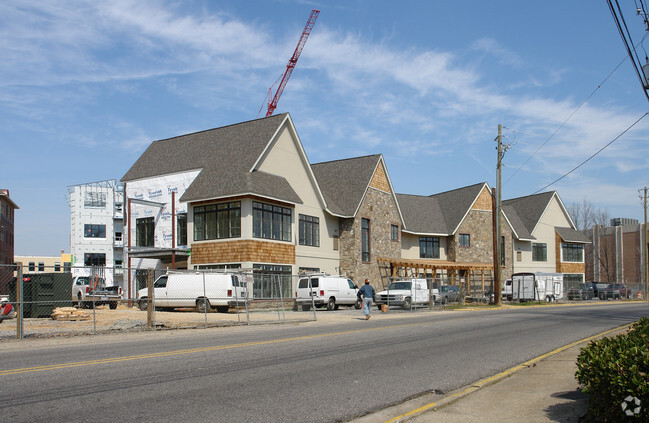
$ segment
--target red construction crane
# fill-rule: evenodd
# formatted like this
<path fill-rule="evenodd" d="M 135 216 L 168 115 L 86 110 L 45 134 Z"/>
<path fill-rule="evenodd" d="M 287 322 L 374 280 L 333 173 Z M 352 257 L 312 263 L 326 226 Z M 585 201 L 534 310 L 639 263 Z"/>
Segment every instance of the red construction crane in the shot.
<path fill-rule="evenodd" d="M 286 69 L 281 79 L 281 81 L 274 96 L 268 102 L 266 117 L 271 116 L 276 108 L 279 100 L 291 74 L 296 64 L 318 16 L 320 12 L 319 10 L 313 9 L 302 34 L 295 50 L 286 67 Z M 272 87 L 271 87 L 267 98 L 270 99 L 272 92 Z"/>

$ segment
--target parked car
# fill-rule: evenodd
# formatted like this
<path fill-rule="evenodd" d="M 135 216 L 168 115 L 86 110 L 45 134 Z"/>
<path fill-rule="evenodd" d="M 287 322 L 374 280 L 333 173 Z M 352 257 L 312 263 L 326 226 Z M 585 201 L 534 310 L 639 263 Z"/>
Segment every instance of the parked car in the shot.
<path fill-rule="evenodd" d="M 322 307 L 326 306 L 328 310 L 337 310 L 340 305 L 353 306 L 359 310 L 362 306 L 362 301 L 357 297 L 358 287 L 349 279 L 341 276 L 319 275 L 314 276 L 299 278 L 297 289 L 295 295 L 295 303 L 294 310 L 301 306 L 302 310 L 306 311 L 310 310 L 312 306 L 317 307 Z"/>
<path fill-rule="evenodd" d="M 599 293 L 604 290 L 605 290 L 609 283 L 593 282 L 591 284 L 593 288 L 594 297 L 597 298 L 599 298 Z"/>
<path fill-rule="evenodd" d="M 593 285 L 595 285 L 591 283 L 587 283 L 582 286 L 578 288 L 572 288 L 568 290 L 567 296 L 568 300 L 590 300 L 595 298 L 594 290 Z"/>
<path fill-rule="evenodd" d="M 627 288 L 624 284 L 609 284 L 604 290 L 599 292 L 599 296 L 600 300 L 606 300 L 610 298 L 615 299 L 619 299 L 623 298 L 625 299 L 629 298 L 629 292 Z"/>
<path fill-rule="evenodd" d="M 458 286 L 447 285 L 439 286 L 439 299 L 442 304 L 447 304 L 450 302 L 460 302 L 461 298 Z"/>

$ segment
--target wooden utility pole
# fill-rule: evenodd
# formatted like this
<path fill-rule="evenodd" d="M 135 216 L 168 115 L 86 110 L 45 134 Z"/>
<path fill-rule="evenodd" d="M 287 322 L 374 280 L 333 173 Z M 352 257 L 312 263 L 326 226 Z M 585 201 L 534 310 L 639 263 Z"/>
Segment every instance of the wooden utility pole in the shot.
<path fill-rule="evenodd" d="M 647 187 L 644 187 L 644 228 L 643 233 L 640 239 L 643 243 L 644 257 L 644 277 L 645 289 L 644 293 L 645 299 L 649 296 L 649 238 L 647 238 L 648 231 L 647 230 Z"/>
<path fill-rule="evenodd" d="M 503 250 L 502 250 L 500 220 L 501 210 L 501 165 L 503 153 L 502 142 L 502 125 L 498 124 L 497 151 L 498 155 L 497 160 L 497 181 L 496 194 L 495 217 L 495 225 L 494 242 L 495 246 L 494 265 L 494 303 L 498 306 L 501 302 L 501 266 Z"/>

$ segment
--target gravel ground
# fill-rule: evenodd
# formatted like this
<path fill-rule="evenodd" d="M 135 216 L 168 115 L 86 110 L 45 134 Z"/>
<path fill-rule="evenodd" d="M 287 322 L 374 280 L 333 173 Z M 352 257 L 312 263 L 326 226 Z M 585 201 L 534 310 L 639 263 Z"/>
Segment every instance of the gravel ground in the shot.
<path fill-rule="evenodd" d="M 100 306 L 95 309 L 83 310 L 88 316 L 88 320 L 55 320 L 51 318 L 27 318 L 23 320 L 23 334 L 25 338 L 36 337 L 67 336 L 71 335 L 127 331 L 137 331 L 148 330 L 147 323 L 147 312 L 134 307 L 119 305 L 117 309 L 112 310 L 107 306 Z M 251 323 L 270 323 L 280 321 L 306 321 L 313 320 L 313 314 L 304 312 L 257 310 L 252 311 L 247 315 L 244 309 L 239 312 L 232 310 L 227 313 L 210 312 L 206 314 L 191 310 L 170 311 L 154 311 L 154 327 L 159 328 L 183 328 L 221 326 L 228 326 Z M 0 325 L 0 339 L 15 338 L 17 331 L 17 320 L 7 320 Z"/>

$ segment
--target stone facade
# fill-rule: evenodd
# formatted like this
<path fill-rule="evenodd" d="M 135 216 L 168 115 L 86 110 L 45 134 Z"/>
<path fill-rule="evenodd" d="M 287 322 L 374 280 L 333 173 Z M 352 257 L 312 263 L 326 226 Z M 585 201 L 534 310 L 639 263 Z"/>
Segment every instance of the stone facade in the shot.
<path fill-rule="evenodd" d="M 401 240 L 391 241 L 391 226 L 400 222 L 397 206 L 392 195 L 388 192 L 373 188 L 369 188 L 362 202 L 355 219 L 340 219 L 340 273 L 350 277 L 358 286 L 368 277 L 376 289 L 380 278 L 377 257 L 396 258 L 401 258 Z M 370 262 L 363 262 L 361 246 L 362 236 L 361 224 L 362 218 L 370 219 Z"/>
<path fill-rule="evenodd" d="M 448 260 L 458 262 L 489 263 L 493 263 L 493 254 L 492 215 L 491 211 L 479 210 L 471 210 L 461 224 L 455 236 L 449 236 L 447 243 L 447 252 Z M 459 246 L 459 234 L 470 234 L 470 247 L 465 247 Z"/>

